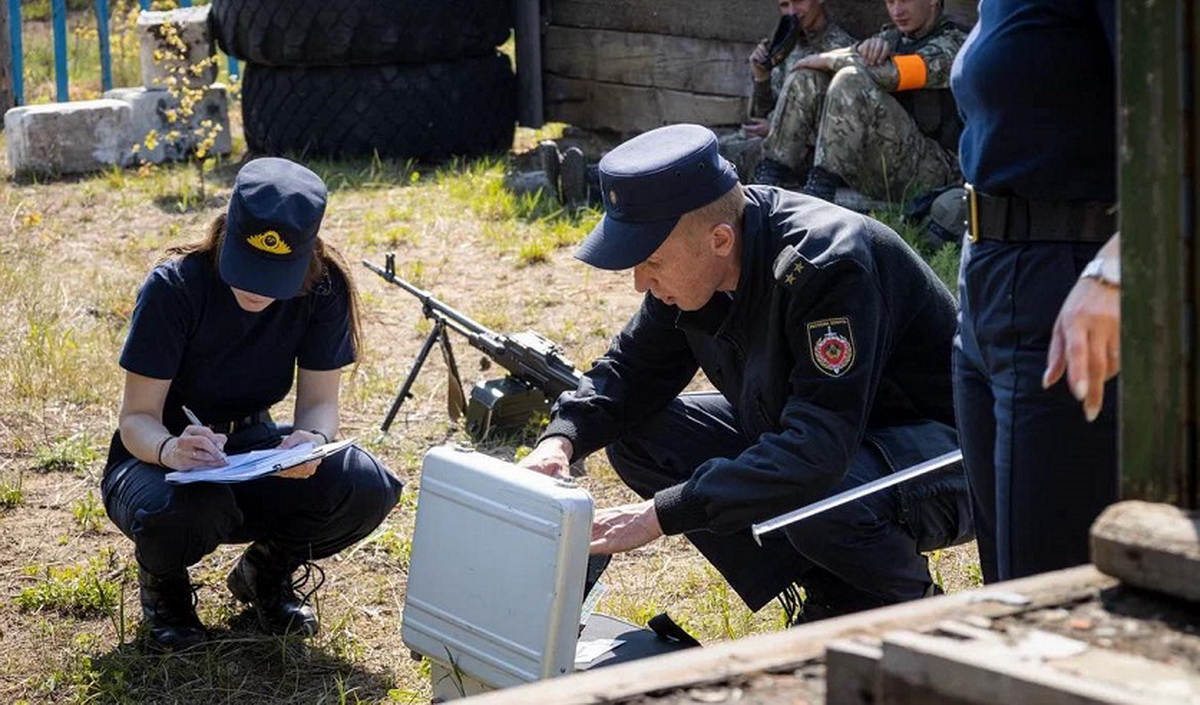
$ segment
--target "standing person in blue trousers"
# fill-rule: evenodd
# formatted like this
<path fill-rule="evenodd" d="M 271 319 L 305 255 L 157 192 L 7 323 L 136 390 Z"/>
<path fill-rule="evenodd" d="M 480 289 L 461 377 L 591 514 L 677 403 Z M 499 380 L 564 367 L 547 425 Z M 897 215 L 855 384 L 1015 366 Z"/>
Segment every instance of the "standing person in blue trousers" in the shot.
<path fill-rule="evenodd" d="M 954 349 L 955 402 L 985 581 L 1005 580 L 1088 562 L 1087 531 L 1098 512 L 1118 498 L 1116 382 L 1110 381 L 1119 371 L 1119 239 L 1115 234 L 1116 167 L 1115 0 L 983 0 L 978 23 L 957 58 L 951 84 L 965 121 L 959 155 L 968 187 L 970 218 L 960 274 L 960 326 Z"/>
<path fill-rule="evenodd" d="M 330 556 L 368 535 L 397 503 L 402 483 L 367 452 L 355 446 L 260 479 L 233 484 L 169 484 L 164 478 L 169 471 L 225 465 L 227 453 L 328 442 L 338 433 L 340 369 L 354 361 L 359 339 L 357 294 L 343 257 L 318 235 L 326 201 L 325 184 L 309 169 L 285 159 L 263 158 L 249 162 L 238 172 L 227 213 L 217 217 L 203 240 L 169 249 L 172 256 L 153 269 L 140 290 L 120 362 L 126 373 L 124 396 L 101 487 L 108 516 L 135 545 L 144 630 L 152 647 L 181 650 L 203 642 L 208 634 L 197 616 L 188 568 L 222 544 L 252 542 L 227 577 L 227 586 L 238 600 L 252 604 L 267 632 L 314 635 L 319 623 L 308 599 L 317 584 L 299 596 L 295 572 L 321 571 L 309 562 Z M 292 388 L 296 387 L 293 424 L 277 425 L 268 413 Z"/>

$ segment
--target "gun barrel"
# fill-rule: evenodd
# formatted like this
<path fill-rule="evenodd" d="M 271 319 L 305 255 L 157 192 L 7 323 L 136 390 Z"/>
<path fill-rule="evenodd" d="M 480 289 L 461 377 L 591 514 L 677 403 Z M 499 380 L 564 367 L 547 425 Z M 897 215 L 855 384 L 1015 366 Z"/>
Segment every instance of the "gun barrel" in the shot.
<path fill-rule="evenodd" d="M 430 293 L 414 285 L 398 276 L 391 270 L 382 268 L 366 260 L 362 260 L 362 264 L 385 280 L 403 289 L 417 298 L 422 302 L 423 306 L 442 315 L 453 329 L 469 338 L 488 338 L 489 329 L 437 299 Z"/>

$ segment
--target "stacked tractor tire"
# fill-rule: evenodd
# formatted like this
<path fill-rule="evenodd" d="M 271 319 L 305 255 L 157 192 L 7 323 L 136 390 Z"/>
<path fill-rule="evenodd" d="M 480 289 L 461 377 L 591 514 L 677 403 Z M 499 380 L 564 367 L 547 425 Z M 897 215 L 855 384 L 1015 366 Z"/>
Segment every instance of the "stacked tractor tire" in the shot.
<path fill-rule="evenodd" d="M 301 154 L 307 156 L 378 156 L 435 161 L 457 156 L 470 157 L 505 151 L 511 146 L 516 118 L 516 84 L 511 62 L 495 48 L 508 38 L 512 19 L 510 0 L 212 0 L 212 30 L 222 51 L 244 62 L 242 98 L 244 130 L 249 150 L 265 154 Z"/>

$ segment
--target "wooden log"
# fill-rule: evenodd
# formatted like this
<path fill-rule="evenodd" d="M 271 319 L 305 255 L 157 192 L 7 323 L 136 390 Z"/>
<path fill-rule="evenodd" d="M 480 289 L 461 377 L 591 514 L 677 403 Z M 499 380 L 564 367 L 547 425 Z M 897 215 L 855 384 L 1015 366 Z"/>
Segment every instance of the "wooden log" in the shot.
<path fill-rule="evenodd" d="M 751 89 L 751 76 L 747 59 L 755 47 L 749 43 L 594 29 L 548 26 L 545 33 L 543 59 L 546 71 L 557 76 L 710 94 L 748 97 Z"/>
<path fill-rule="evenodd" d="M 1054 634 L 1032 630 L 1011 641 L 1001 638 L 974 640 L 901 631 L 885 635 L 882 646 L 881 683 L 883 705 L 915 705 L 933 702 L 969 705 L 1008 705 L 1012 703 L 1037 703 L 1041 705 L 1081 705 L 1093 703 L 1157 705 L 1192 702 L 1191 697 L 1200 694 L 1200 679 L 1178 666 L 1158 663 L 1141 657 L 1118 653 Z"/>
<path fill-rule="evenodd" d="M 826 702 L 842 705 L 877 705 L 882 697 L 880 671 L 882 652 L 881 644 L 875 640 L 843 639 L 828 643 L 825 654 L 825 670 Z"/>
<path fill-rule="evenodd" d="M 595 28 L 754 43 L 769 35 L 778 20 L 777 3 L 764 0 L 751 0 L 732 4 L 724 0 L 658 0 L 651 2 L 644 0 L 549 0 L 549 20 L 551 24 L 578 27 Z"/>
<path fill-rule="evenodd" d="M 792 669 L 822 657 L 827 642 L 861 635 L 877 637 L 890 630 L 914 628 L 941 619 L 966 615 L 997 617 L 1039 607 L 1085 598 L 1116 583 L 1088 565 L 999 584 L 982 589 L 907 603 L 831 619 L 792 629 L 636 661 L 477 696 L 472 705 L 526 705 L 530 703 L 554 703 L 558 705 L 592 705 L 598 702 L 617 702 L 641 694 L 722 681 L 736 675 L 766 671 Z"/>
<path fill-rule="evenodd" d="M 547 74 L 545 78 L 545 110 L 547 120 L 565 122 L 580 128 L 596 130 L 610 130 L 621 133 L 638 133 L 668 124 L 684 122 L 695 123 L 712 127 L 737 125 L 746 117 L 747 99 L 735 96 L 718 96 L 568 78 Z"/>
<path fill-rule="evenodd" d="M 1097 519 L 1091 528 L 1091 553 L 1093 562 L 1098 569 L 1130 585 L 1200 602 L 1200 513 L 1186 511 L 1170 505 L 1135 501 L 1125 501 L 1108 507 Z"/>
<path fill-rule="evenodd" d="M 771 34 L 778 17 L 774 0 L 745 0 L 736 4 L 720 0 L 554 0 L 548 0 L 550 20 L 553 24 L 737 41 L 754 43 Z M 852 36 L 864 38 L 877 32 L 888 20 L 885 3 L 881 0 L 840 0 L 826 5 L 827 11 Z M 978 18 L 975 0 L 946 0 L 945 7 L 947 14 L 966 26 L 973 25 Z"/>

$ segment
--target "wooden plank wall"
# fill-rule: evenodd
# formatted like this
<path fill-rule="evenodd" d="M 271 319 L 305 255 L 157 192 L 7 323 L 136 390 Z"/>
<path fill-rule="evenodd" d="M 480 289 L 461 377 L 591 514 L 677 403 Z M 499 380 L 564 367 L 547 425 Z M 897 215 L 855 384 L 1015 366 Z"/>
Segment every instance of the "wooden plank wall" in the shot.
<path fill-rule="evenodd" d="M 674 122 L 696 122 L 713 127 L 735 126 L 745 120 L 751 81 L 747 60 L 757 42 L 771 33 L 779 17 L 776 0 L 543 0 L 542 62 L 545 118 L 587 129 L 633 134 Z M 884 0 L 829 0 L 826 6 L 848 32 L 861 37 L 869 36 L 887 21 Z M 972 0 L 947 0 L 947 10 L 953 13 L 973 13 Z"/>
<path fill-rule="evenodd" d="M 547 120 L 566 122 L 579 127 L 629 134 L 676 122 L 695 122 L 711 126 L 736 125 L 745 120 L 750 80 L 747 58 L 760 38 L 769 32 L 778 15 L 774 3 L 767 0 L 746 0 L 740 3 L 712 0 L 548 0 L 548 20 L 543 33 L 543 76 L 545 116 Z"/>

